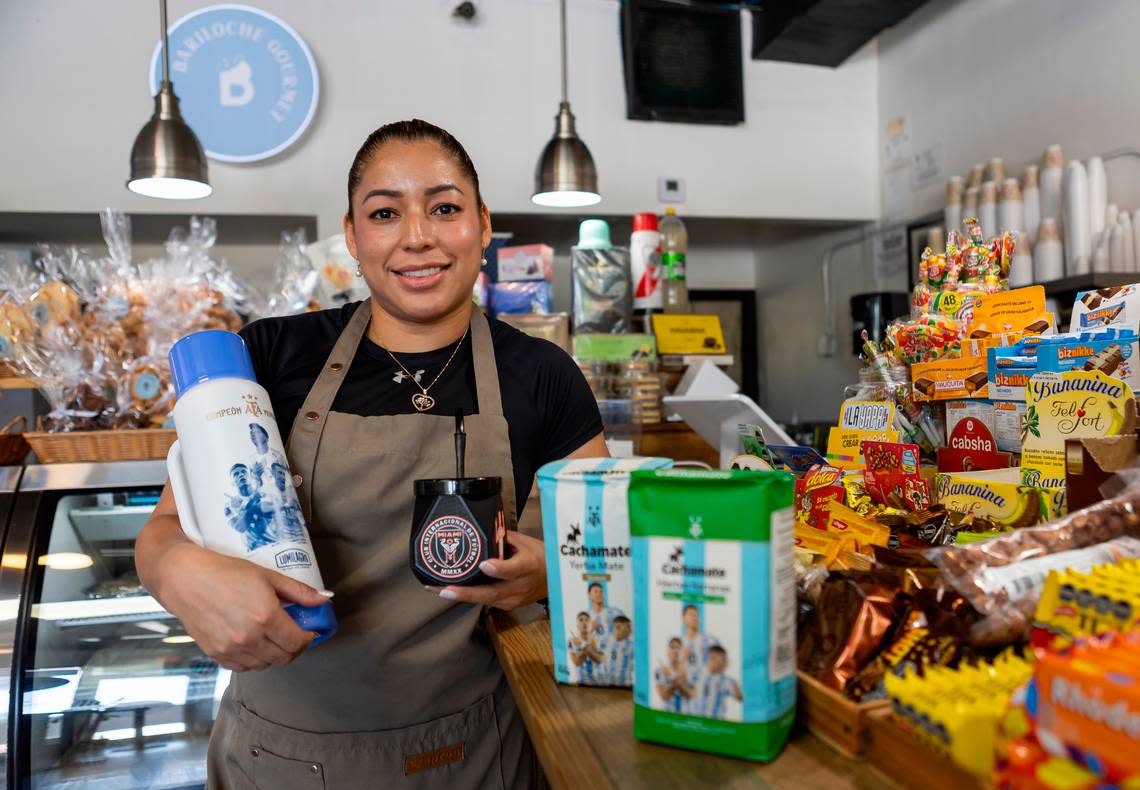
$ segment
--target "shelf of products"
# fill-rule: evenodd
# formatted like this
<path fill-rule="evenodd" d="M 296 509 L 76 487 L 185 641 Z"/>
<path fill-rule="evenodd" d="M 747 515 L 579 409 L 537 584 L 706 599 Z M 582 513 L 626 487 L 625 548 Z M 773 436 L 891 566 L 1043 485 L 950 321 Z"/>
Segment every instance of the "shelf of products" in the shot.
<path fill-rule="evenodd" d="M 1140 521 L 1135 400 L 1139 294 L 1132 275 L 1090 275 L 1011 290 L 1005 281 L 1018 262 L 1010 233 L 987 242 L 971 222 L 967 234 L 951 236 L 945 253 L 923 253 L 910 315 L 888 326 L 881 346 L 865 338 L 863 375 L 847 391 L 824 458 L 805 469 L 790 466 L 775 452 L 758 456 L 797 475 L 794 501 L 799 618 L 797 660 L 808 699 L 806 726 L 845 752 L 858 753 L 898 782 L 923 787 L 1082 788 L 1113 786 L 1140 772 L 1132 752 L 1106 746 L 1111 740 L 1089 698 L 1117 707 L 1129 705 L 1140 671 L 1139 598 L 1133 580 L 1140 557 Z M 1055 293 L 1072 316 L 1068 327 L 1046 308 L 1046 293 Z"/>

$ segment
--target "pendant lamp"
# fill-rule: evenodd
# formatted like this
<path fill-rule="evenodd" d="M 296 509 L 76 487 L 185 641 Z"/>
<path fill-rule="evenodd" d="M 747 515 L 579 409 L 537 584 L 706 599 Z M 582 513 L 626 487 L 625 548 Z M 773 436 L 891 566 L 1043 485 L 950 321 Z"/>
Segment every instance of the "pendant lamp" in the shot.
<path fill-rule="evenodd" d="M 566 0 L 560 0 L 561 64 L 561 82 L 562 96 L 558 114 L 555 119 L 555 133 L 544 149 L 536 168 L 534 193 L 531 201 L 538 205 L 552 207 L 580 207 L 594 205 L 602 200 L 597 188 L 597 176 L 594 162 L 588 148 L 579 138 L 575 129 L 575 122 L 567 96 L 567 55 Z"/>
<path fill-rule="evenodd" d="M 213 191 L 208 181 L 206 158 L 199 140 L 181 116 L 178 99 L 169 78 L 169 66 L 166 0 L 159 0 L 162 32 L 162 79 L 158 94 L 154 98 L 154 113 L 138 134 L 131 151 L 129 189 L 144 196 L 168 199 L 193 199 L 206 197 Z"/>

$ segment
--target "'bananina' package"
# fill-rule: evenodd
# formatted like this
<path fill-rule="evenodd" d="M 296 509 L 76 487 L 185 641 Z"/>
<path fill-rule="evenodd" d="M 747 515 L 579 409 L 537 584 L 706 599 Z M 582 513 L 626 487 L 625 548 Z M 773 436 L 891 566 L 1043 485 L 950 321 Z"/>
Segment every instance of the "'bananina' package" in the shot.
<path fill-rule="evenodd" d="M 795 714 L 795 626 L 793 477 L 785 472 L 660 470 L 634 472 L 629 487 L 629 506 L 634 576 L 635 736 L 642 740 L 761 761 L 773 760 L 786 742 Z"/>

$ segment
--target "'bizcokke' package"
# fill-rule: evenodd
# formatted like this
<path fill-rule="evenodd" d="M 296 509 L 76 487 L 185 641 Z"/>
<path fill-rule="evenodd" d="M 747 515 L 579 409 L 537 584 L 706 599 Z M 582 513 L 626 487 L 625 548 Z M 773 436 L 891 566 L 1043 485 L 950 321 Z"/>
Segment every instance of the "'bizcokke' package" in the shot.
<path fill-rule="evenodd" d="M 795 696 L 795 615 L 793 478 L 785 472 L 662 470 L 634 472 L 630 483 L 629 500 L 634 575 L 635 737 L 644 740 L 763 761 L 774 759 L 786 741 L 793 723 Z"/>
<path fill-rule="evenodd" d="M 544 465 L 537 474 L 540 491 L 548 578 L 549 604 L 556 681 L 568 684 L 632 687 L 634 674 L 633 601 L 627 495 L 630 475 L 634 470 L 668 468 L 673 461 L 663 458 L 599 458 L 560 461 Z"/>

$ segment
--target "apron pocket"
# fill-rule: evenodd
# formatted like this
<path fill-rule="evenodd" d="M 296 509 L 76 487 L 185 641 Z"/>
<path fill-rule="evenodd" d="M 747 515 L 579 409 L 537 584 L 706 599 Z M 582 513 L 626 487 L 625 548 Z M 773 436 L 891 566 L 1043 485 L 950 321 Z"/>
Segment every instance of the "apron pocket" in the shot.
<path fill-rule="evenodd" d="M 268 790 L 302 788 L 309 790 L 325 790 L 324 765 L 308 760 L 301 760 L 280 756 L 255 743 L 249 751 L 249 759 L 245 761 L 247 765 L 251 765 L 250 775 L 258 790 Z"/>
<path fill-rule="evenodd" d="M 501 743 L 492 695 L 487 695 L 459 712 L 403 728 L 362 732 L 313 733 L 276 724 L 259 717 L 243 705 L 239 709 L 241 732 L 230 744 L 239 767 L 259 789 L 390 787 L 410 790 L 445 787 L 505 789 L 501 764 Z"/>

